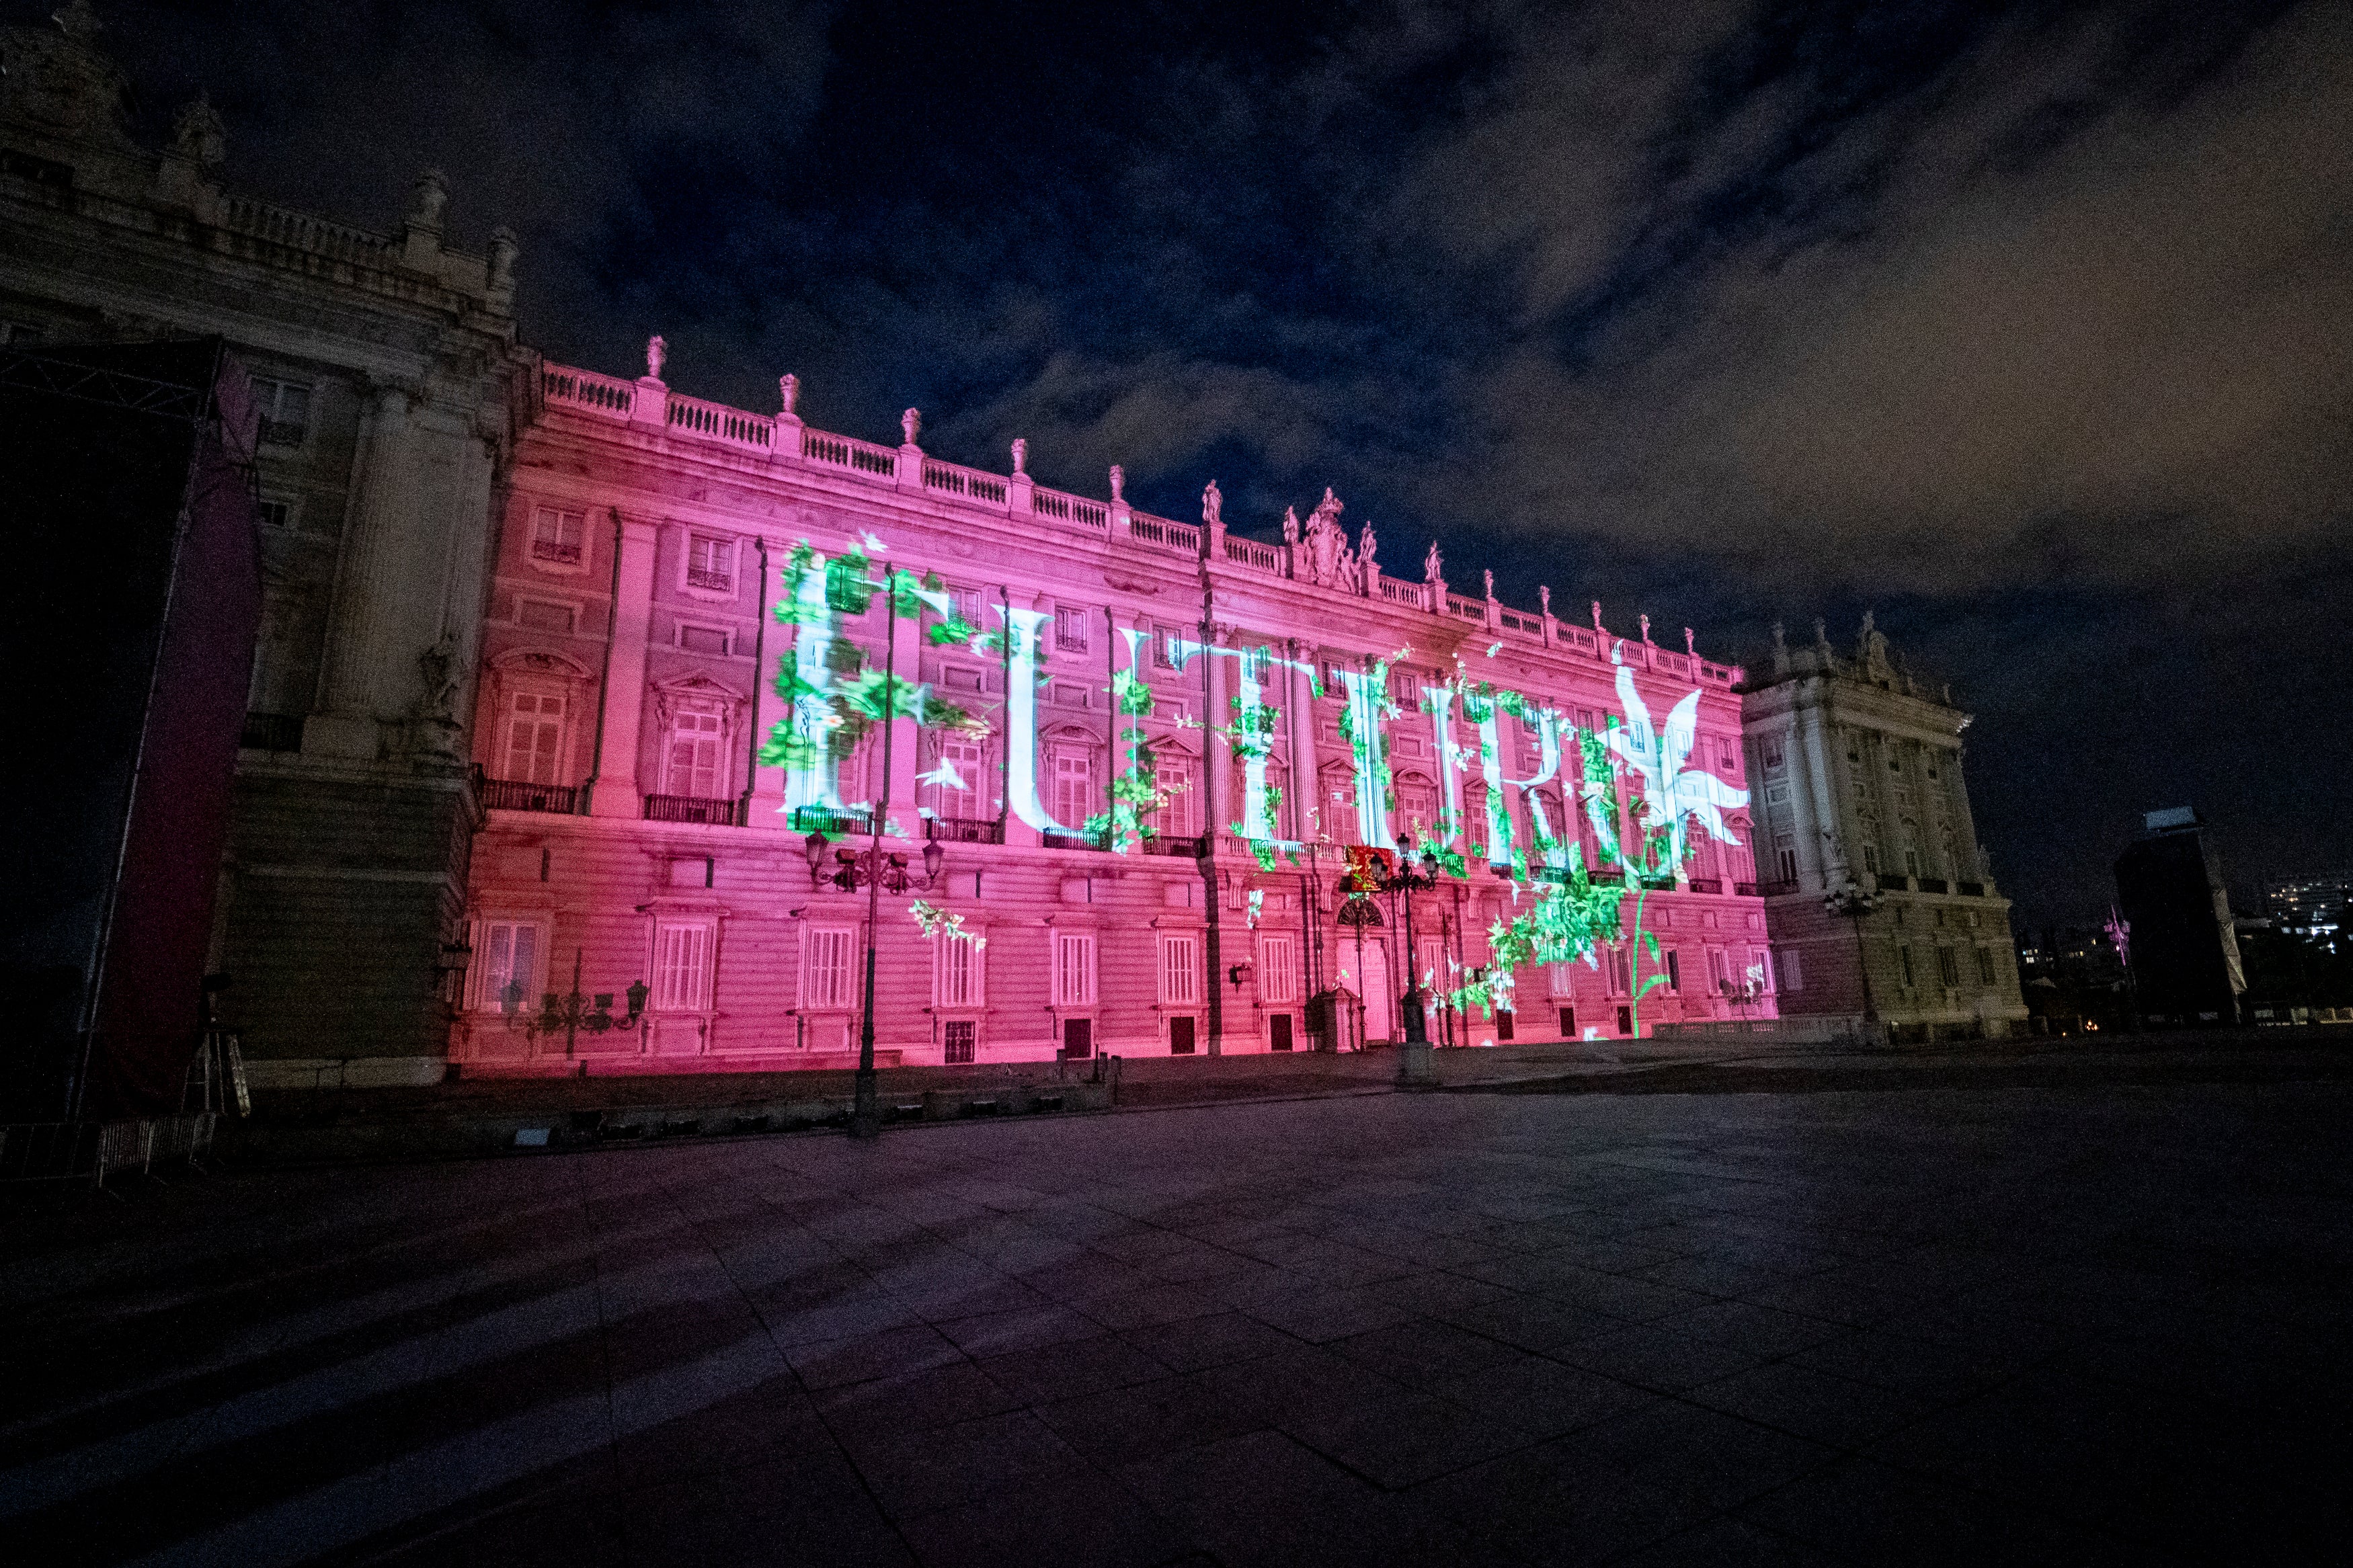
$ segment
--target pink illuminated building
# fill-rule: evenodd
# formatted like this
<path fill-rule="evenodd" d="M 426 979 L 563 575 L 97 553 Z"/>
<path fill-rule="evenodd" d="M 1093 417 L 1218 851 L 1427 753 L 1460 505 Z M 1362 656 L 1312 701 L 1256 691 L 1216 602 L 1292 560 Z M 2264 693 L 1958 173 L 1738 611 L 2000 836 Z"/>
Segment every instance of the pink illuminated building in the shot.
<path fill-rule="evenodd" d="M 926 455 L 912 409 L 893 447 L 805 427 L 787 377 L 777 414 L 747 413 L 670 392 L 658 339 L 637 381 L 547 365 L 516 451 L 482 637 L 473 744 L 485 813 L 465 893 L 472 953 L 449 1056 L 469 1075 L 840 1066 L 857 1049 L 870 890 L 855 885 L 871 805 L 881 806 L 889 852 L 876 944 L 875 1034 L 884 1065 L 1294 1049 L 1398 1037 L 1408 954 L 1400 895 L 1341 896 L 1347 846 L 1419 836 L 1464 858 L 1413 902 L 1414 966 L 1439 994 L 1484 978 L 1492 927 L 1526 907 L 1569 843 L 1588 868 L 1602 859 L 1577 741 L 1695 703 L 1685 768 L 1715 776 L 1725 835 L 1691 826 L 1689 856 L 1644 913 L 1669 980 L 1632 1005 L 1627 943 L 1516 973 L 1505 1009 L 1434 1005 L 1430 1033 L 1441 1045 L 1575 1037 L 1775 1015 L 1768 948 L 1750 854 L 1736 669 L 1678 648 L 1575 624 L 1449 591 L 1435 548 L 1410 576 L 1390 575 L 1369 528 L 1351 537 L 1331 496 L 1272 542 L 1228 531 L 1212 485 L 1198 524 L 1134 510 L 1114 468 L 1106 501 L 1038 486 L 1017 442 L 1009 475 L 973 470 Z M 980 724 L 876 724 L 845 757 L 798 772 L 754 763 L 757 747 L 795 716 L 777 675 L 888 666 Z M 938 579 L 939 594 L 886 639 L 886 603 L 826 610 L 826 631 L 775 617 L 801 562 L 864 558 Z M 1135 731 L 1150 742 L 1148 835 L 1121 842 L 1101 829 Z M 1385 679 L 1388 786 L 1370 801 L 1347 699 Z M 1520 693 L 1525 709 L 1473 724 L 1447 694 L 1479 688 Z M 1251 697 L 1271 725 L 1253 759 L 1226 731 Z M 1152 693 L 1148 719 L 1113 700 L 1124 670 Z M 1035 634 L 965 641 L 931 635 L 947 622 Z M 1626 807 L 1645 793 L 1620 763 Z M 1647 712 L 1628 713 L 1621 667 Z"/>

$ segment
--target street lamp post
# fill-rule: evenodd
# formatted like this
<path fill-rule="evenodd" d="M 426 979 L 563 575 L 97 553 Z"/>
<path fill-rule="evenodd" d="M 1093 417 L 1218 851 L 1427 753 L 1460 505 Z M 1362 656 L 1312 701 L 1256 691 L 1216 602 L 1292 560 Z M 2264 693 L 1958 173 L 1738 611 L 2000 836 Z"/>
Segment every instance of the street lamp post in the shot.
<path fill-rule="evenodd" d="M 1417 867 L 1409 842 L 1400 838 L 1398 868 L 1389 877 L 1389 886 L 1401 894 L 1404 906 L 1403 931 L 1407 984 L 1404 998 L 1405 1037 L 1400 1048 L 1400 1065 L 1397 1081 L 1400 1087 L 1418 1088 L 1434 1087 L 1437 1079 L 1421 1001 L 1421 993 L 1413 931 L 1413 892 L 1436 887 L 1440 868 L 1435 854 L 1425 849 Z"/>
<path fill-rule="evenodd" d="M 882 784 L 870 819 L 871 841 L 870 908 L 865 934 L 865 956 L 859 1063 L 855 1075 L 850 1134 L 863 1141 L 879 1137 L 881 1121 L 874 1050 L 875 1035 L 874 999 L 880 893 L 882 889 L 884 863 L 881 839 L 891 801 L 892 755 L 894 729 L 896 585 L 894 567 L 884 564 L 883 590 L 886 600 L 885 680 L 883 685 Z"/>

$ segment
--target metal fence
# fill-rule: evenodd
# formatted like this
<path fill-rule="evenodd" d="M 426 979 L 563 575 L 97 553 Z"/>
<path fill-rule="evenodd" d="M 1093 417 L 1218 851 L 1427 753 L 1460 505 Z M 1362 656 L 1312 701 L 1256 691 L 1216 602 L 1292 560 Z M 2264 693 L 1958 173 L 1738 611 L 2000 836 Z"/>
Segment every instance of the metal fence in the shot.
<path fill-rule="evenodd" d="M 0 1124 L 0 1184 L 88 1181 L 101 1187 L 110 1173 L 135 1168 L 144 1173 L 157 1165 L 197 1162 L 210 1152 L 217 1115 L 204 1111 L 177 1116 L 118 1121 Z"/>

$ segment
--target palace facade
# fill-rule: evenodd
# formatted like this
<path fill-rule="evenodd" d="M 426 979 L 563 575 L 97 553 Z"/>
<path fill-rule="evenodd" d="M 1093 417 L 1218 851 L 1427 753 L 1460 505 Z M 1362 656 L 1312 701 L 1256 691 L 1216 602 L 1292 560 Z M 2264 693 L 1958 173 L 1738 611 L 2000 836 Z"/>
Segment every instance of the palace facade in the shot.
<path fill-rule="evenodd" d="M 1535 904 L 1549 871 L 1598 865 L 1644 784 L 1620 760 L 1616 824 L 1589 804 L 1581 740 L 1688 710 L 1674 766 L 1718 780 L 1722 836 L 1694 826 L 1684 863 L 1646 899 L 1666 981 L 1635 1002 L 1645 967 L 1620 950 L 1518 974 L 1503 1007 L 1437 1005 L 1430 1034 L 1462 1044 L 1628 1034 L 1650 1025 L 1772 1015 L 1766 929 L 1747 848 L 1736 668 L 1675 647 L 1451 592 L 1434 548 L 1412 576 L 1390 575 L 1369 529 L 1350 537 L 1330 493 L 1274 542 L 1227 531 L 1212 486 L 1198 524 L 1132 508 L 1114 468 L 1105 499 L 1039 486 L 1017 441 L 1008 473 L 966 468 L 925 453 L 913 409 L 893 446 L 806 427 L 788 376 L 773 414 L 727 408 L 671 391 L 658 342 L 636 380 L 549 364 L 517 454 L 488 602 L 473 736 L 484 815 L 467 889 L 473 959 L 449 1056 L 467 1073 L 690 1070 L 845 1062 L 859 1043 L 868 942 L 875 950 L 875 1037 L 886 1064 L 1280 1050 L 1398 1036 L 1408 965 L 1438 994 L 1484 980 L 1492 930 Z M 1342 889 L 1351 847 L 1403 841 L 1451 856 L 1432 889 L 1351 899 Z M 921 689 L 848 747 L 824 745 L 828 693 L 881 669 Z M 844 567 L 867 584 L 897 567 L 928 586 L 894 615 L 888 595 L 839 592 Z M 760 762 L 799 733 L 816 760 Z M 879 905 L 868 856 L 878 818 L 885 856 Z M 1140 797 L 1141 834 L 1112 826 L 1128 797 Z M 1483 689 L 1517 694 L 1476 717 Z"/>

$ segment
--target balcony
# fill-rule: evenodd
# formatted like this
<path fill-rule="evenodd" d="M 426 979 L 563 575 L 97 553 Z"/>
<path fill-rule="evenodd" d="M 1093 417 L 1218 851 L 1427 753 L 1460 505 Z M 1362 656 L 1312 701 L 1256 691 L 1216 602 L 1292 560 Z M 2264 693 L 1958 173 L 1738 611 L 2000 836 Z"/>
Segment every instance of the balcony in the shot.
<path fill-rule="evenodd" d="M 690 565 L 686 572 L 686 581 L 690 587 L 710 592 L 728 593 L 733 591 L 733 570 L 717 570 Z"/>
<path fill-rule="evenodd" d="M 1751 884 L 1750 889 L 1757 896 L 1768 898 L 1790 895 L 1799 891 L 1799 884 L 1795 879 Z"/>
<path fill-rule="evenodd" d="M 1956 884 L 1955 891 L 1962 896 L 1972 897 L 1987 897 L 1987 887 L 1985 883 L 1978 881 L 1960 881 Z"/>
<path fill-rule="evenodd" d="M 858 834 L 871 834 L 874 829 L 871 814 L 818 806 L 804 806 L 794 810 L 791 820 L 793 831 L 804 833 L 818 832 L 835 837 Z"/>
<path fill-rule="evenodd" d="M 997 845 L 1004 843 L 1004 824 L 1000 819 L 961 818 L 934 816 L 924 819 L 924 836 L 926 839 L 944 842 Z"/>
<path fill-rule="evenodd" d="M 299 752 L 301 748 L 306 716 L 301 714 L 248 713 L 245 718 L 239 743 L 241 748 L 283 752 Z"/>
<path fill-rule="evenodd" d="M 1688 889 L 1693 893 L 1720 894 L 1723 890 L 1723 883 L 1721 879 L 1694 877 L 1688 879 Z"/>
<path fill-rule="evenodd" d="M 736 799 L 649 795 L 644 797 L 644 819 L 652 821 L 733 826 L 739 825 L 739 803 Z"/>
<path fill-rule="evenodd" d="M 583 551 L 579 542 L 547 538 L 535 538 L 531 544 L 531 554 L 535 559 L 565 565 L 579 564 Z"/>
<path fill-rule="evenodd" d="M 1047 832 L 1041 835 L 1043 847 L 1050 849 L 1082 850 L 1104 850 L 1107 847 L 1103 837 L 1099 835 L 1081 833 L 1077 834 Z"/>
<path fill-rule="evenodd" d="M 541 784 L 485 778 L 480 780 L 481 802 L 485 808 L 573 815 L 578 815 L 580 789 L 576 786 Z"/>
<path fill-rule="evenodd" d="M 1145 855 L 1198 859 L 1206 853 L 1208 839 L 1202 836 L 1185 837 L 1155 834 L 1141 840 L 1142 850 Z"/>
<path fill-rule="evenodd" d="M 1760 897 L 1760 885 L 1753 881 L 1735 881 L 1732 885 L 1733 893 L 1736 896 L 1745 897 Z"/>
<path fill-rule="evenodd" d="M 1916 890 L 1926 893 L 1942 894 L 1947 893 L 1948 889 L 1947 881 L 1943 879 L 1923 877 L 1916 879 Z"/>
<path fill-rule="evenodd" d="M 1883 872 L 1876 873 L 1876 885 L 1880 891 L 1909 891 L 1909 879 L 1904 875 Z"/>

